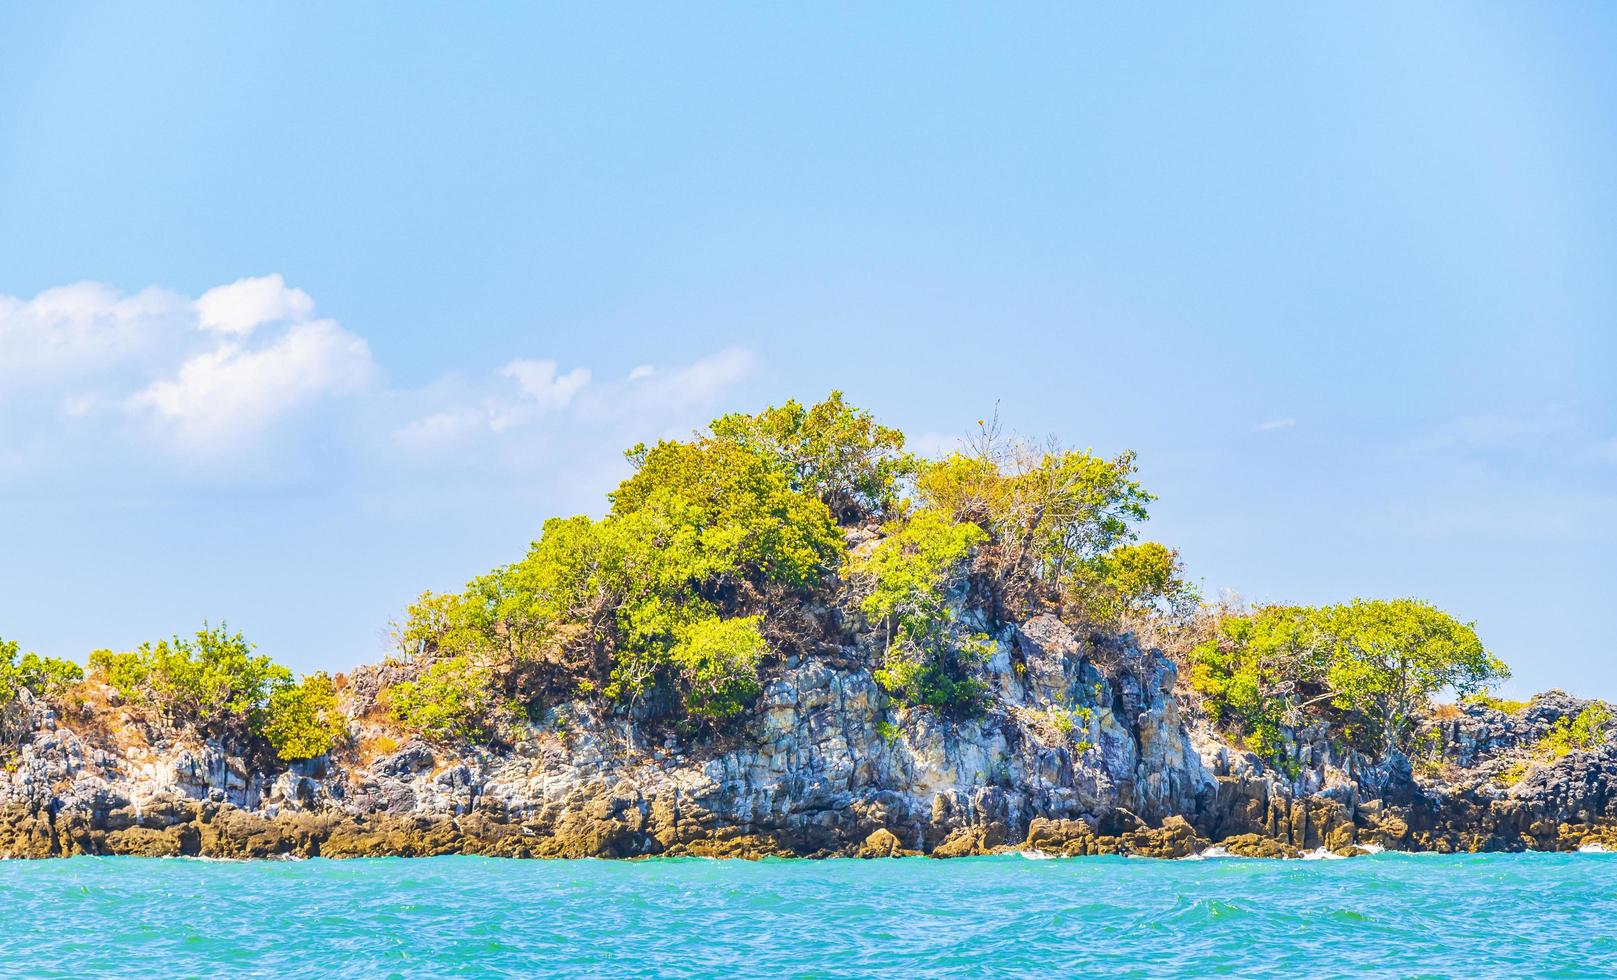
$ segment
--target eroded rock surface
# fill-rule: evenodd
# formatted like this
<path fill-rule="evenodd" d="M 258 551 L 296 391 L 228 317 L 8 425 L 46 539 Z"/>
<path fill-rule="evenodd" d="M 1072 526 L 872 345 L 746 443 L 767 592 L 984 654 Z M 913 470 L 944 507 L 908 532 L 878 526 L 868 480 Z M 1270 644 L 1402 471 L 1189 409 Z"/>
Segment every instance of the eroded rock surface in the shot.
<path fill-rule="evenodd" d="M 1506 784 L 1524 749 L 1585 703 L 1553 691 L 1516 716 L 1473 704 L 1426 722 L 1445 762 L 1441 772 L 1417 775 L 1400 755 L 1375 766 L 1333 747 L 1321 731 L 1295 732 L 1286 772 L 1218 739 L 1187 698 L 1173 660 L 1126 639 L 1082 639 L 1051 616 L 1001 631 L 988 669 L 992 704 L 983 717 L 957 722 L 890 704 L 867 669 L 868 653 L 786 660 L 769 678 L 753 714 L 723 737 L 679 740 L 654 724 L 583 701 L 557 705 L 505 750 L 455 748 L 400 738 L 376 704 L 389 666 L 362 668 L 345 678 L 343 701 L 354 739 L 331 757 L 288 767 L 245 759 L 222 747 L 149 727 L 110 702 L 73 713 L 29 704 L 29 734 L 0 777 L 0 856 L 31 857 L 95 854 L 340 857 L 466 853 L 525 857 L 965 855 L 1027 849 L 1065 855 L 1120 854 L 1181 858 L 1215 845 L 1242 856 L 1289 857 L 1316 850 L 1352 855 L 1368 846 L 1442 851 L 1548 849 L 1617 845 L 1617 754 L 1576 752 Z"/>

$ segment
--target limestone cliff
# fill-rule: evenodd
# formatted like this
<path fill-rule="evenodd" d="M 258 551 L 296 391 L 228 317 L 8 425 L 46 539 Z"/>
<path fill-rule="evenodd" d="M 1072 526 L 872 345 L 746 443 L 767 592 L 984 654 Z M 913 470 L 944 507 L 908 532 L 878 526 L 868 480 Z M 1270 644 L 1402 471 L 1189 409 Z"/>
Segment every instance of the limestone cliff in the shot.
<path fill-rule="evenodd" d="M 988 710 L 961 722 L 891 704 L 873 679 L 863 641 L 816 656 L 790 655 L 770 670 L 756 707 L 720 735 L 691 735 L 596 699 L 555 704 L 502 748 L 436 745 L 403 736 L 377 704 L 392 666 L 361 667 L 342 680 L 341 695 L 352 738 L 328 757 L 287 767 L 145 721 L 100 687 L 97 697 L 57 709 L 25 700 L 26 733 L 0 778 L 0 856 L 31 857 L 80 854 L 210 855 L 219 857 L 418 855 L 461 852 L 511 856 L 776 855 L 965 855 L 1003 848 L 1181 857 L 1217 844 L 1236 854 L 1290 856 L 1319 848 L 1346 855 L 1368 848 L 1460 850 L 1562 849 L 1617 841 L 1617 749 L 1575 753 L 1522 774 L 1511 765 L 1556 722 L 1585 704 L 1558 693 L 1539 697 L 1516 716 L 1477 704 L 1435 711 L 1422 732 L 1437 754 L 1414 771 L 1401 754 L 1374 766 L 1311 729 L 1293 733 L 1286 773 L 1223 741 L 1208 724 L 1170 657 L 1122 637 L 1079 637 L 1053 616 L 995 630 Z"/>

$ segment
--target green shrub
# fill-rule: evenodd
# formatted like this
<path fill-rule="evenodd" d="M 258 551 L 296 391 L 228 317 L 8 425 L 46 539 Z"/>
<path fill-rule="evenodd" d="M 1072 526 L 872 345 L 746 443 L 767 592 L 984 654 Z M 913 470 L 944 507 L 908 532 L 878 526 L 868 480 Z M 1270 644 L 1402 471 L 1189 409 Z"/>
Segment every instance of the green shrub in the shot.
<path fill-rule="evenodd" d="M 390 685 L 385 694 L 390 712 L 397 720 L 430 737 L 442 740 L 486 740 L 496 735 L 502 725 L 510 720 L 509 713 L 494 689 L 488 668 L 476 666 L 464 655 L 433 661 L 417 679 Z"/>
<path fill-rule="evenodd" d="M 868 581 L 869 591 L 860 604 L 864 614 L 883 628 L 887 639 L 883 663 L 873 674 L 878 683 L 898 702 L 936 708 L 953 714 L 970 714 L 987 688 L 973 673 L 993 650 L 985 635 L 964 632 L 946 595 L 952 579 L 985 534 L 976 524 L 957 521 L 943 511 L 929 508 L 916 511 L 897 525 L 868 554 L 850 565 L 848 574 Z"/>
<path fill-rule="evenodd" d="M 1542 754 L 1553 760 L 1564 756 L 1574 751 L 1594 751 L 1603 744 L 1610 730 L 1613 719 L 1611 708 L 1602 702 L 1592 702 L 1573 717 L 1561 717 L 1536 747 Z"/>
<path fill-rule="evenodd" d="M 231 634 L 224 625 L 216 628 L 203 627 L 192 640 L 180 637 L 143 644 L 134 652 L 116 653 L 104 650 L 91 653 L 90 666 L 128 701 L 151 710 L 173 725 L 191 724 L 208 733 L 221 733 L 243 721 L 255 732 L 261 728 L 271 692 L 293 683 L 291 672 L 265 655 L 256 654 L 240 633 Z"/>
<path fill-rule="evenodd" d="M 1413 599 L 1363 600 L 1327 607 L 1265 606 L 1249 614 L 1223 618 L 1214 636 L 1191 652 L 1191 684 L 1205 696 L 1213 719 L 1239 731 L 1257 753 L 1273 758 L 1280 748 L 1281 728 L 1304 723 L 1310 717 L 1328 717 L 1349 740 L 1382 752 L 1413 749 L 1410 739 L 1413 718 L 1443 689 L 1469 696 L 1510 675 L 1507 668 L 1483 647 L 1472 625 L 1461 623 L 1428 603 Z"/>
<path fill-rule="evenodd" d="M 669 658 L 679 672 L 688 710 L 698 716 L 717 719 L 735 716 L 758 692 L 758 666 L 769 647 L 758 629 L 762 616 L 724 620 L 714 618 L 699 620 L 680 629 Z"/>
<path fill-rule="evenodd" d="M 177 636 L 143 645 L 131 652 L 96 651 L 90 655 L 90 667 L 131 704 L 177 727 L 190 727 L 207 738 L 267 739 L 282 759 L 307 758 L 324 753 L 344 728 L 336 713 L 334 688 L 327 705 L 326 693 L 332 682 L 320 674 L 296 683 L 291 670 L 258 653 L 239 632 L 232 634 L 224 624 L 214 629 L 205 625 L 191 640 Z"/>
<path fill-rule="evenodd" d="M 0 738 L 9 741 L 19 734 L 16 729 L 21 722 L 19 699 L 22 692 L 26 690 L 35 697 L 54 697 L 83 677 L 83 670 L 74 662 L 48 657 L 41 657 L 31 652 L 19 656 L 20 648 L 17 642 L 0 639 Z"/>
<path fill-rule="evenodd" d="M 56 658 L 42 657 L 32 652 L 19 655 L 20 647 L 17 642 L 0 639 L 0 702 L 9 702 L 15 699 L 22 690 L 26 690 L 36 697 L 47 697 L 56 695 L 83 678 L 83 669 L 74 662 Z"/>
<path fill-rule="evenodd" d="M 325 755 L 348 730 L 338 710 L 335 684 L 330 676 L 322 671 L 304 676 L 299 684 L 278 687 L 270 692 L 262 733 L 281 760 L 290 761 L 309 759 Z"/>

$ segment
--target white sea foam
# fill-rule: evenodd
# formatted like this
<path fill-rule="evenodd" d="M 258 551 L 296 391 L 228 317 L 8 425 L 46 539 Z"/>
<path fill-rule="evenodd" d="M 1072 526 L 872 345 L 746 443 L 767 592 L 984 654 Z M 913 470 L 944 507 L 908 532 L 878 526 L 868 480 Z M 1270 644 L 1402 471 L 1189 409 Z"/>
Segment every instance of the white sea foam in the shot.
<path fill-rule="evenodd" d="M 1303 860 L 1337 860 L 1346 859 L 1345 855 L 1336 854 L 1323 847 L 1321 847 L 1304 853 L 1301 856 Z"/>
<path fill-rule="evenodd" d="M 1019 857 L 1029 860 L 1052 860 L 1057 859 L 1060 855 L 1051 854 L 1035 850 L 1022 850 L 1015 852 Z"/>
<path fill-rule="evenodd" d="M 1593 854 L 1605 854 L 1614 853 L 1611 849 L 1600 843 L 1590 843 L 1579 846 L 1578 853 Z"/>
<path fill-rule="evenodd" d="M 1365 852 L 1372 855 L 1384 853 L 1386 849 L 1384 846 L 1376 843 L 1363 843 L 1355 845 Z"/>

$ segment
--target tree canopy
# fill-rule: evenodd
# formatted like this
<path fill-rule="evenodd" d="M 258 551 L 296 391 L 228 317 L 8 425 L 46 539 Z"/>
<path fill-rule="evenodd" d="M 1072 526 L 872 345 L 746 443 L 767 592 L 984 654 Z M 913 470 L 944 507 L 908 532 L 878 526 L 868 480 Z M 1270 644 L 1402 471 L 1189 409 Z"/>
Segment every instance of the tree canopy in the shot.
<path fill-rule="evenodd" d="M 1461 622 L 1429 603 L 1414 599 L 1360 600 L 1322 607 L 1271 605 L 1221 620 L 1215 634 L 1192 652 L 1192 684 L 1206 696 L 1213 716 L 1243 732 L 1256 752 L 1272 756 L 1280 750 L 1281 727 L 1302 724 L 1311 716 L 1327 718 L 1351 743 L 1370 750 L 1409 749 L 1412 721 L 1436 694 L 1445 690 L 1469 696 L 1509 677 L 1508 667 L 1485 649 L 1471 624 Z"/>
<path fill-rule="evenodd" d="M 19 643 L 0 638 L 0 741 L 10 742 L 17 734 L 21 696 L 24 691 L 37 698 L 55 695 L 82 678 L 82 669 L 75 663 L 57 658 L 41 657 L 34 652 L 22 653 Z"/>
<path fill-rule="evenodd" d="M 322 672 L 296 680 L 290 670 L 255 650 L 239 632 L 233 633 L 223 624 L 217 627 L 205 626 L 189 638 L 179 636 L 142 644 L 130 652 L 94 651 L 89 658 L 90 669 L 133 705 L 172 726 L 190 728 L 207 737 L 264 741 L 285 761 L 324 755 L 347 728 L 337 711 L 334 683 Z"/>

